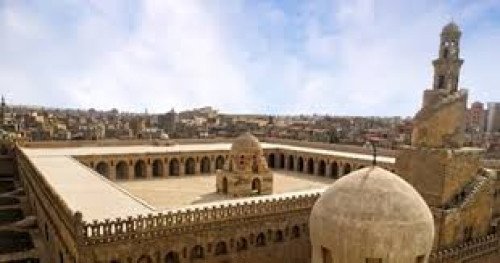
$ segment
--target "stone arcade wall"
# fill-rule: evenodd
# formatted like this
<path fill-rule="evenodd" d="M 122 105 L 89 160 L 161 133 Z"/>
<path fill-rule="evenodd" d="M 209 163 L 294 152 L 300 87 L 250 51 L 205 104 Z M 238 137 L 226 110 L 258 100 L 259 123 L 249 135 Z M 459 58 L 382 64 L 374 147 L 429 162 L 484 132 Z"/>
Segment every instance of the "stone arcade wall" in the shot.
<path fill-rule="evenodd" d="M 221 169 L 228 158 L 229 154 L 228 150 L 224 151 L 218 150 L 216 151 L 176 152 L 133 154 L 117 154 L 97 155 L 75 156 L 76 159 L 103 175 L 111 180 L 124 179 L 131 179 L 206 174 L 214 173 L 217 169 Z M 276 148 L 263 150 L 266 157 L 269 167 L 273 169 L 279 169 L 326 177 L 338 178 L 352 171 L 371 165 L 371 160 L 344 157 L 331 154 L 315 153 L 305 151 Z M 394 164 L 389 162 L 379 162 L 378 165 L 386 169 L 394 171 Z"/>
<path fill-rule="evenodd" d="M 84 223 L 82 235 L 85 247 L 83 251 L 87 262 L 270 262 L 284 262 L 297 263 L 310 261 L 310 247 L 308 233 L 308 218 L 312 207 L 320 193 L 312 193 L 297 196 L 243 201 L 200 209 L 182 210 L 169 212 L 165 214 L 151 215 L 144 217 L 109 220 L 101 222 Z"/>

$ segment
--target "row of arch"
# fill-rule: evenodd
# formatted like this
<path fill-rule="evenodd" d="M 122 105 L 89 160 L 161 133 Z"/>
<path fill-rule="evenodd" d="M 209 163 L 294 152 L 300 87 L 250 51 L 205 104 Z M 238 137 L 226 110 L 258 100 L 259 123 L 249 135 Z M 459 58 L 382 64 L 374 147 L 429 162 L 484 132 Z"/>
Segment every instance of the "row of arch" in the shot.
<path fill-rule="evenodd" d="M 134 161 L 130 160 L 99 161 L 94 165 L 93 161 L 90 164 L 96 171 L 107 178 L 120 180 L 129 179 L 136 179 L 154 177 L 176 176 L 183 175 L 206 174 L 214 173 L 218 169 L 223 169 L 227 156 L 221 155 L 215 156 L 207 156 L 182 158 L 178 157 L 164 158 L 151 158 L 139 159 Z M 273 169 L 281 169 L 322 176 L 328 176 L 336 179 L 355 170 L 363 168 L 366 165 L 347 161 L 329 160 L 327 157 L 323 158 L 306 157 L 296 153 L 288 153 L 290 154 L 270 152 L 267 156 L 268 166 Z"/>
<path fill-rule="evenodd" d="M 315 160 L 313 157 L 305 157 L 292 154 L 286 155 L 283 153 L 270 153 L 268 156 L 268 164 L 271 169 L 281 169 L 300 172 L 308 174 L 315 174 L 321 176 L 329 176 L 336 179 L 351 172 L 351 171 L 365 167 L 364 165 L 358 165 L 348 162 L 338 162 L 334 160 L 329 162 L 324 159 L 319 159 Z"/>
<path fill-rule="evenodd" d="M 231 239 L 229 242 L 222 240 L 215 243 L 215 245 L 209 244 L 204 245 L 200 244 L 196 244 L 190 248 L 184 248 L 182 252 L 174 251 L 167 252 L 163 258 L 162 261 L 166 263 L 177 263 L 181 262 L 181 257 L 191 260 L 202 260 L 210 256 L 223 256 L 233 252 L 240 253 L 255 248 L 259 248 L 269 246 L 275 243 L 282 243 L 288 240 L 298 239 L 302 237 L 306 228 L 305 223 L 301 226 L 297 225 L 283 229 L 273 230 L 269 230 L 267 232 L 260 232 L 257 234 L 252 234 L 240 237 L 236 240 Z M 137 259 L 136 263 L 151 263 L 156 262 L 151 255 L 143 254 Z M 120 263 L 125 262 L 118 259 L 114 259 L 109 262 L 112 263 Z"/>
<path fill-rule="evenodd" d="M 98 161 L 94 169 L 100 174 L 108 178 L 112 177 L 119 180 L 132 178 L 137 179 L 152 177 L 177 176 L 182 174 L 193 175 L 197 173 L 206 174 L 212 173 L 214 170 L 223 168 L 225 161 L 225 156 L 220 155 L 216 157 L 214 164 L 208 155 L 201 157 L 198 162 L 194 157 L 189 157 L 184 160 L 174 157 L 167 159 L 158 158 L 151 160 L 147 160 L 140 159 L 133 161 L 119 160 L 115 163 L 112 161 Z M 149 172 L 148 166 L 150 166 L 150 170 Z"/>

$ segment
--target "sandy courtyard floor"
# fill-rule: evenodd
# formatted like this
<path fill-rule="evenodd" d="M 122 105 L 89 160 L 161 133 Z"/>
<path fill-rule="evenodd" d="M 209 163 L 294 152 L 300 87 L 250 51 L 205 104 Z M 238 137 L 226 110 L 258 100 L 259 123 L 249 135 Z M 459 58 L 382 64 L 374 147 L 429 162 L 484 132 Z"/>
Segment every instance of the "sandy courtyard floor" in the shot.
<path fill-rule="evenodd" d="M 233 199 L 215 192 L 215 175 L 198 175 L 192 176 L 172 177 L 165 179 L 136 180 L 132 181 L 121 181 L 117 182 L 118 185 L 133 195 L 145 201 L 145 202 L 159 210 L 177 208 L 188 205 L 206 203 L 214 201 Z M 274 171 L 274 186 L 273 184 L 274 193 L 281 193 L 314 189 L 323 188 L 335 181 L 329 178 L 286 171 Z"/>

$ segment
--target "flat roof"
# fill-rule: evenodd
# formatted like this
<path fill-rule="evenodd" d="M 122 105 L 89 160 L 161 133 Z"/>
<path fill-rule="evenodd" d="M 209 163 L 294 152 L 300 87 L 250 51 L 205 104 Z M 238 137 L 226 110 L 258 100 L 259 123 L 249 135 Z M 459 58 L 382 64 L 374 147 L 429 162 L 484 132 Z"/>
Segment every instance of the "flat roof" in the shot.
<path fill-rule="evenodd" d="M 167 146 L 114 146 L 92 147 L 72 147 L 50 148 L 23 148 L 24 152 L 31 156 L 62 156 L 103 155 L 159 153 L 191 152 L 198 151 L 211 151 L 230 150 L 231 147 L 231 143 L 208 143 L 206 144 L 186 144 Z M 282 149 L 316 154 L 329 155 L 346 158 L 363 160 L 364 161 L 371 161 L 374 157 L 368 154 L 354 153 L 339 151 L 306 147 L 293 146 L 281 144 L 261 143 L 262 149 Z M 395 157 L 377 156 L 377 161 L 383 163 L 395 163 Z"/>
<path fill-rule="evenodd" d="M 176 204 L 156 203 L 158 210 L 139 198 L 147 199 L 151 198 L 137 192 L 125 184 L 133 185 L 137 182 L 130 181 L 126 182 L 113 182 L 103 177 L 93 170 L 74 159 L 73 156 L 92 155 L 135 154 L 187 152 L 230 150 L 231 143 L 214 143 L 212 144 L 188 144 L 168 146 L 119 146 L 87 147 L 37 148 L 20 148 L 50 185 L 62 198 L 73 212 L 80 211 L 85 221 L 99 220 L 159 212 L 163 209 L 167 209 L 184 205 L 197 205 L 189 200 L 189 196 L 196 198 L 197 193 L 184 196 L 185 200 Z M 260 143 L 264 149 L 283 149 L 300 152 L 329 155 L 366 161 L 372 161 L 372 155 L 336 151 L 278 144 Z M 300 192 L 317 191 L 325 188 L 320 186 L 315 190 L 307 190 L 311 184 L 304 183 L 304 187 L 289 188 L 285 191 L 277 191 L 277 193 L 292 191 L 296 194 Z M 376 159 L 382 163 L 395 163 L 395 158 L 380 156 Z M 213 202 L 237 202 L 241 200 L 226 200 L 222 198 L 215 198 Z M 262 198 L 275 198 L 279 195 L 274 194 Z M 209 200 L 201 205 L 214 205 Z M 284 186 L 276 185 L 276 189 L 287 186 L 284 182 Z M 215 183 L 209 187 L 215 188 Z M 287 178 L 289 183 L 292 178 Z M 154 198 L 165 198 L 160 196 Z M 131 193 L 124 189 L 129 189 Z"/>

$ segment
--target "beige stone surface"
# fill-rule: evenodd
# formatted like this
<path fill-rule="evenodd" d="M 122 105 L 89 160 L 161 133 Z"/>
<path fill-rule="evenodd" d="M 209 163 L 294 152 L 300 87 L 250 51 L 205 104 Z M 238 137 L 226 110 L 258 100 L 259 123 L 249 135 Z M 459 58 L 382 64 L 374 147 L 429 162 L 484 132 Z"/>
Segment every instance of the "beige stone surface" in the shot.
<path fill-rule="evenodd" d="M 43 175 L 49 186 L 58 193 L 62 197 L 64 201 L 73 212 L 80 211 L 83 215 L 83 219 L 90 222 L 94 219 L 100 219 L 122 217 L 128 215 L 134 216 L 135 215 L 151 213 L 154 210 L 141 201 L 120 188 L 110 181 L 104 178 L 89 168 L 81 164 L 72 158 L 63 156 L 54 156 L 52 157 L 34 157 L 30 158 L 31 162 L 36 166 L 39 172 Z"/>
<path fill-rule="evenodd" d="M 215 192 L 215 186 L 216 180 L 215 175 L 198 175 L 196 176 L 188 176 L 163 179 L 121 181 L 115 182 L 121 187 L 136 196 L 142 199 L 149 204 L 159 210 L 163 210 L 183 207 L 188 205 L 203 204 L 227 200 L 241 200 L 227 195 Z M 286 171 L 274 171 L 274 190 L 273 194 L 289 193 L 315 189 L 323 189 L 335 181 L 334 179 L 302 174 Z M 266 197 L 272 197 L 275 195 L 269 195 Z"/>
<path fill-rule="evenodd" d="M 214 143 L 212 144 L 189 144 L 169 146 L 130 146 L 96 147 L 74 147 L 52 148 L 23 148 L 23 151 L 30 156 L 62 156 L 101 155 L 124 154 L 157 153 L 163 153 L 167 152 L 171 153 L 178 152 L 191 152 L 212 151 L 229 150 L 232 144 L 228 143 Z M 277 148 L 287 150 L 328 155 L 334 155 L 340 157 L 357 159 L 369 161 L 373 159 L 372 155 L 338 151 L 285 145 L 281 144 L 260 143 L 263 149 L 270 149 Z M 377 156 L 377 161 L 381 163 L 395 163 L 395 158 L 391 157 Z"/>

